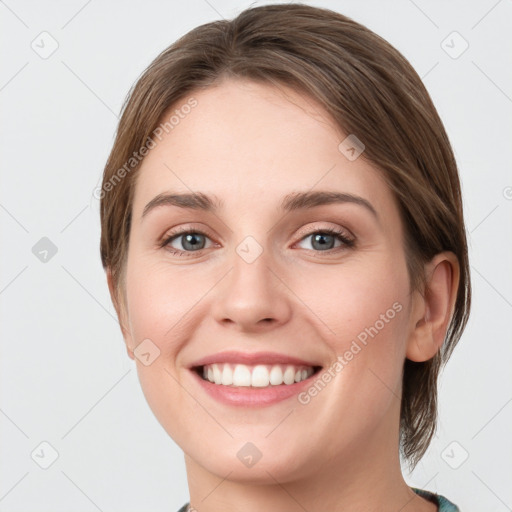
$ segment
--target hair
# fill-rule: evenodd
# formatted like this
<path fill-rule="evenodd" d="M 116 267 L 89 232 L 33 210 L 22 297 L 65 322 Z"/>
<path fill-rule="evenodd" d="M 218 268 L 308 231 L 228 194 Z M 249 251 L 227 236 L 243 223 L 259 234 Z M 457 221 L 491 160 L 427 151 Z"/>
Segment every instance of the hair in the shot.
<path fill-rule="evenodd" d="M 364 26 L 335 11 L 299 4 L 273 5 L 248 8 L 231 20 L 216 21 L 194 28 L 157 56 L 139 78 L 124 102 L 115 140 L 104 170 L 100 199 L 101 233 L 100 251 L 103 268 L 110 271 L 115 292 L 114 303 L 124 288 L 124 274 L 128 249 L 133 197 L 143 148 L 151 148 L 153 133 L 169 109 L 194 91 L 212 86 L 227 78 L 246 79 L 275 86 L 287 86 L 316 100 L 346 134 L 355 134 L 365 145 L 363 157 L 377 167 L 396 198 L 404 228 L 404 246 L 411 289 L 426 293 L 425 263 L 442 251 L 453 251 L 460 265 L 459 283 L 455 303 L 442 348 L 434 357 L 424 362 L 404 361 L 400 418 L 400 453 L 413 469 L 425 453 L 437 428 L 437 382 L 440 369 L 447 362 L 467 323 L 471 299 L 469 264 L 458 170 L 449 140 L 435 107 L 419 76 L 408 61 L 388 42 Z"/>

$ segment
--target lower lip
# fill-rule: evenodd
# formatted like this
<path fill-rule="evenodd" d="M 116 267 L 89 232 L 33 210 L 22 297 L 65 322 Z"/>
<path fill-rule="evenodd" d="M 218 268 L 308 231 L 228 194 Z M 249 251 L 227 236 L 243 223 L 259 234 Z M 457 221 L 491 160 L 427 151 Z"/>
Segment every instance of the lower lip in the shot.
<path fill-rule="evenodd" d="M 254 387 L 235 387 L 217 384 L 211 382 L 200 377 L 198 373 L 194 370 L 190 370 L 195 378 L 206 392 L 215 399 L 224 404 L 247 407 L 256 407 L 270 405 L 292 397 L 296 395 L 309 386 L 316 377 L 319 372 L 316 372 L 306 379 L 297 383 L 288 385 L 284 384 L 262 388 Z"/>

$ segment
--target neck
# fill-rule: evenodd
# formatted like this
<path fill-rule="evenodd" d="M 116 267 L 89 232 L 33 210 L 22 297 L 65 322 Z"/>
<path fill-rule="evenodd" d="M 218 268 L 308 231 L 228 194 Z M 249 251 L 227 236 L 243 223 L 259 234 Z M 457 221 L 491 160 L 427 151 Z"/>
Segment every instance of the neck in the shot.
<path fill-rule="evenodd" d="M 329 453 L 303 468 L 291 467 L 288 473 L 268 460 L 265 464 L 262 458 L 251 470 L 250 478 L 236 473 L 240 468 L 238 460 L 221 475 L 212 473 L 185 454 L 185 458 L 190 496 L 190 506 L 200 512 L 233 512 L 243 510 L 247 512 L 259 512 L 263 510 L 279 510 L 283 512 L 298 512 L 324 510 L 340 512 L 349 510 L 391 512 L 435 512 L 437 507 L 412 491 L 403 478 L 400 465 L 398 439 L 397 414 L 390 414 L 372 434 L 370 438 L 351 443 L 343 453 L 336 455 Z"/>

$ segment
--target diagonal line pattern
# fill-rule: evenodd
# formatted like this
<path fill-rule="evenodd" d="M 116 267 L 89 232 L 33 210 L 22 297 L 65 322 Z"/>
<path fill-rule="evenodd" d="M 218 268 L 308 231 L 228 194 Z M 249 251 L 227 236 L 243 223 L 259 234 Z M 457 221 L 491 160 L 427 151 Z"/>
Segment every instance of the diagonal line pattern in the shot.
<path fill-rule="evenodd" d="M 82 12 L 82 10 L 93 0 L 89 0 L 70 18 L 61 28 L 61 30 L 65 28 L 71 21 L 75 19 L 78 14 Z"/>
<path fill-rule="evenodd" d="M 201 502 L 205 501 L 220 485 L 224 482 L 233 471 L 231 471 L 212 489 L 201 501 Z"/>
<path fill-rule="evenodd" d="M 267 266 L 268 269 L 285 285 L 288 290 L 292 292 L 295 297 L 322 323 L 333 335 L 337 334 L 308 306 L 299 296 L 277 275 L 271 268 Z"/>
<path fill-rule="evenodd" d="M 471 470 L 471 471 L 480 482 L 497 498 L 507 509 L 508 510 L 512 511 L 512 507 L 511 509 L 493 490 L 474 472 L 476 471 Z"/>
<path fill-rule="evenodd" d="M 28 472 L 26 472 L 23 477 L 22 477 L 6 492 L 0 499 L 1 502 L 17 485 L 30 473 Z"/>
<path fill-rule="evenodd" d="M 472 30 L 484 20 L 491 11 L 493 11 L 497 5 L 501 3 L 502 0 L 498 0 L 498 2 L 491 7 L 471 28 L 471 30 Z"/>
<path fill-rule="evenodd" d="M 422 76 L 421 77 L 422 80 L 424 80 L 429 73 L 439 64 L 439 61 L 437 62 Z"/>
<path fill-rule="evenodd" d="M 0 413 L 1 413 L 18 429 L 28 440 L 29 438 L 29 437 L 14 421 L 1 409 L 0 408 Z"/>
<path fill-rule="evenodd" d="M 401 397 L 396 394 L 396 392 L 387 385 L 371 368 L 368 368 L 369 371 L 386 387 L 397 399 L 401 400 Z"/>
<path fill-rule="evenodd" d="M 219 11 L 207 0 L 202 0 L 211 7 L 222 19 L 225 19 Z"/>
<path fill-rule="evenodd" d="M 28 265 L 27 265 L 6 285 L 0 290 L 0 294 L 1 294 L 17 279 L 28 267 Z"/>
<path fill-rule="evenodd" d="M 62 233 L 78 218 L 88 207 L 88 205 L 86 205 L 69 223 L 59 232 Z"/>
<path fill-rule="evenodd" d="M 27 233 L 29 233 L 29 231 L 20 223 L 18 219 L 11 214 L 1 203 L 0 206 L 15 222 Z"/>
<path fill-rule="evenodd" d="M 101 508 L 81 489 L 68 475 L 61 470 L 61 473 L 78 489 L 94 506 L 101 512 L 103 512 Z"/>
<path fill-rule="evenodd" d="M 105 312 L 118 323 L 119 323 L 117 318 L 110 313 L 103 305 L 72 275 L 62 264 L 61 266 L 70 277 L 88 294 Z"/>
<path fill-rule="evenodd" d="M 423 11 L 413 0 L 409 0 L 411 4 L 412 4 L 428 19 L 435 27 L 439 29 L 439 26 Z"/>
<path fill-rule="evenodd" d="M 498 204 L 473 228 L 470 233 L 472 233 L 488 218 L 499 206 L 499 204 Z"/>
<path fill-rule="evenodd" d="M 73 71 L 65 62 L 61 60 L 62 64 L 84 85 L 109 111 L 117 118 L 115 119 L 119 119 L 119 117 L 108 105 L 102 98 Z"/>
<path fill-rule="evenodd" d="M 485 282 L 505 301 L 508 305 L 512 307 L 512 303 L 510 303 L 508 299 L 502 294 L 497 290 L 497 288 L 492 285 L 483 275 L 472 265 L 471 264 L 471 268 L 480 275 Z"/>
<path fill-rule="evenodd" d="M 471 61 L 474 66 L 494 85 L 511 103 L 512 101 L 512 100 L 487 74 L 473 61 Z"/>
<path fill-rule="evenodd" d="M 510 398 L 491 418 L 473 435 L 471 439 L 473 440 L 482 430 L 488 426 L 490 422 L 494 420 L 498 415 L 512 400 L 512 398 Z"/>
<path fill-rule="evenodd" d="M 168 164 L 164 162 L 163 165 L 172 173 L 173 173 L 176 178 L 192 193 L 196 192 L 190 188 L 175 172 L 175 171 L 170 168 Z M 221 223 L 228 228 L 231 233 L 232 229 L 217 215 L 213 212 L 211 212 L 219 221 Z"/>
<path fill-rule="evenodd" d="M 164 369 L 173 379 L 199 406 L 225 431 L 229 436 L 233 438 L 233 436 L 208 410 L 207 409 L 207 408 L 202 405 L 201 402 L 190 393 L 165 367 Z"/>
<path fill-rule="evenodd" d="M 130 369 L 103 395 L 81 418 L 67 431 L 61 439 L 62 440 L 86 417 L 117 385 L 133 370 Z"/>
<path fill-rule="evenodd" d="M 320 181 L 325 178 L 326 175 L 330 173 L 332 169 L 337 165 L 333 164 L 313 185 L 307 192 L 309 192 L 316 186 L 317 186 Z M 271 231 L 285 216 L 289 214 L 289 212 L 286 212 L 277 222 L 273 224 L 273 225 L 267 232 L 267 233 Z"/>
<path fill-rule="evenodd" d="M 12 8 L 11 8 L 6 4 L 4 0 L 0 0 L 0 3 L 3 5 L 28 29 L 29 27 L 23 20 L 20 16 L 15 13 Z"/>
<path fill-rule="evenodd" d="M 308 512 L 306 508 L 286 489 L 280 482 L 278 482 L 276 478 L 267 470 L 266 471 L 268 475 L 275 481 L 277 485 L 287 493 L 297 504 L 298 505 L 306 512 Z"/>
<path fill-rule="evenodd" d="M 430 478 L 425 484 L 420 487 L 422 488 L 426 488 L 432 480 L 434 480 L 439 473 L 440 472 L 436 472 L 433 477 Z M 410 502 L 418 497 L 419 496 L 415 495 L 402 506 L 397 512 L 399 512 L 410 503 Z"/>
<path fill-rule="evenodd" d="M 9 79 L 0 89 L 0 93 L 12 80 L 18 76 L 21 72 L 29 63 L 28 61 Z"/>
<path fill-rule="evenodd" d="M 165 334 L 166 335 L 179 323 L 180 323 L 187 314 L 202 300 L 203 300 L 206 295 L 211 292 L 211 291 L 234 267 L 231 267 L 210 289 L 199 299 L 183 314 L 180 318 Z"/>
<path fill-rule="evenodd" d="M 264 437 L 269 437 L 285 420 L 294 412 L 295 408 L 293 408 L 276 426 Z"/>

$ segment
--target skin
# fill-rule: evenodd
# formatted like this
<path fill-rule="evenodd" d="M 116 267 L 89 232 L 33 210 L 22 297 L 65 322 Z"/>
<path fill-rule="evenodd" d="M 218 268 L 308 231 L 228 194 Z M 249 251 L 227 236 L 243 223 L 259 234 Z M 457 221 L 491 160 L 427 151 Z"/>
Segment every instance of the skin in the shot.
<path fill-rule="evenodd" d="M 283 512 L 330 510 L 433 512 L 438 507 L 415 494 L 405 483 L 400 469 L 398 440 L 402 366 L 406 357 L 418 362 L 432 358 L 441 347 L 453 307 L 459 277 L 457 261 L 452 253 L 438 254 L 425 268 L 430 290 L 426 300 L 419 292 L 411 292 L 403 246 L 403 230 L 396 201 L 377 170 L 363 156 L 351 162 L 337 148 L 345 136 L 315 101 L 291 90 L 232 78 L 192 95 L 199 104 L 151 150 L 142 163 L 135 191 L 125 285 L 119 301 L 108 271 L 108 281 L 130 357 L 135 360 L 142 389 L 153 412 L 166 431 L 184 451 L 191 503 L 199 512 L 279 510 Z M 376 322 L 396 301 L 403 307 L 306 406 L 295 397 L 258 409 L 222 405 L 205 393 L 187 368 L 196 359 L 225 350 L 274 351 L 317 362 L 326 368 L 347 351 L 359 333 Z M 291 192 L 314 190 L 342 191 L 366 198 L 377 211 L 378 219 L 358 204 L 331 204 L 286 214 L 277 209 L 283 197 Z M 199 192 L 218 195 L 225 205 L 216 213 L 166 206 L 157 207 L 141 220 L 143 208 L 156 194 Z M 204 249 L 181 257 L 157 245 L 177 226 L 205 232 Z M 327 228 L 337 228 L 356 237 L 356 247 L 348 248 L 338 241 L 323 251 L 310 235 Z M 250 265 L 236 253 L 236 246 L 249 235 L 262 247 L 263 253 Z M 141 363 L 132 351 L 148 337 L 161 353 L 148 367 Z M 236 453 L 249 441 L 263 454 L 252 468 L 241 463 Z M 177 237 L 169 245 L 184 252 L 185 237 Z"/>

